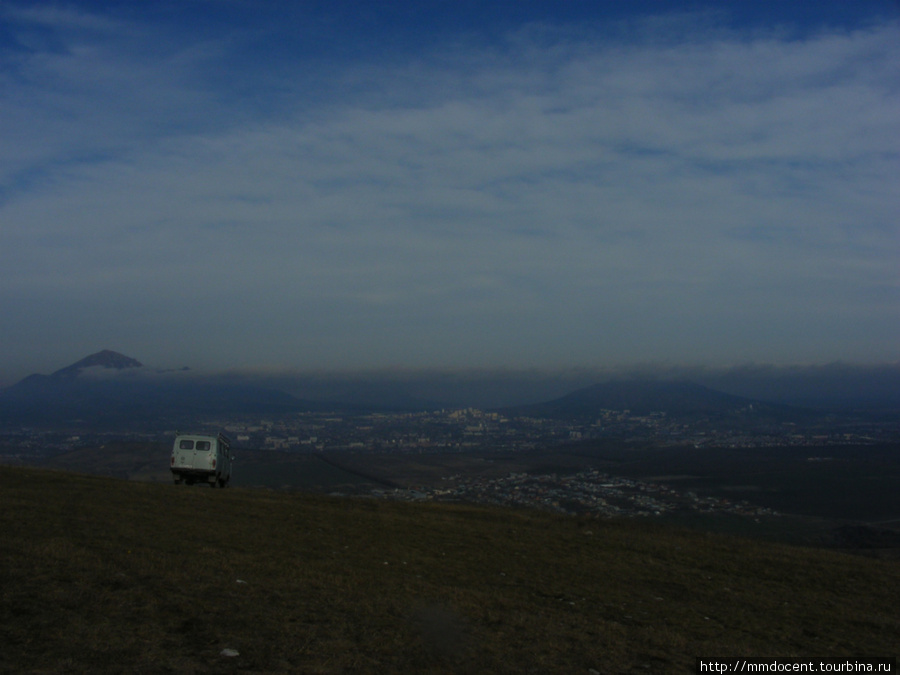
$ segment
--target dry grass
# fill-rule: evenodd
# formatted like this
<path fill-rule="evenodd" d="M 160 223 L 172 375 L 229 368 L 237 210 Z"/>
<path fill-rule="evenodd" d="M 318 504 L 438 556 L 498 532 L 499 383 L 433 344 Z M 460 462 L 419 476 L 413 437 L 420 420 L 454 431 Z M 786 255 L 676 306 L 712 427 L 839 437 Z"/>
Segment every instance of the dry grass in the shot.
<path fill-rule="evenodd" d="M 529 512 L 442 505 L 414 505 L 251 490 L 217 490 L 146 484 L 29 469 L 0 467 L 0 645 L 0 672 L 259 673 L 483 673 L 692 672 L 695 656 L 893 656 L 900 633 L 900 569 L 895 563 L 669 529 L 635 521 L 598 521 Z M 222 656 L 223 649 L 235 649 L 239 656 Z"/>

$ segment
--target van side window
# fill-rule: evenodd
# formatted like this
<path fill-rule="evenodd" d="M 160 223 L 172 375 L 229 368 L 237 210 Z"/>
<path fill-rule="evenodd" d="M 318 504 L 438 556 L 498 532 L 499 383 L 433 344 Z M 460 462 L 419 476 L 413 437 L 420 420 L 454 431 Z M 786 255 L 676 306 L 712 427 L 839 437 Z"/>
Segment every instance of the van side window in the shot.
<path fill-rule="evenodd" d="M 181 440 L 179 445 L 179 449 L 185 450 L 189 449 L 193 449 L 194 445 L 194 441 L 190 440 Z"/>
<path fill-rule="evenodd" d="M 210 448 L 210 442 L 208 441 L 197 441 L 196 445 L 196 449 L 200 451 L 208 451 Z"/>

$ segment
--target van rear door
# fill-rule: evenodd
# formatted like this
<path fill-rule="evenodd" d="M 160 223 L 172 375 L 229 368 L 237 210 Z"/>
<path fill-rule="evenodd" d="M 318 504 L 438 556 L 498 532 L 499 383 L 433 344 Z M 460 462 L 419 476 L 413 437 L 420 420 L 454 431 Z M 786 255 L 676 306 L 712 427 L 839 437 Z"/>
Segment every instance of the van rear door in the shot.
<path fill-rule="evenodd" d="M 210 453 L 213 448 L 210 440 L 199 440 L 183 438 L 178 441 L 175 450 L 175 466 L 184 469 L 191 469 L 204 471 L 211 469 Z"/>
<path fill-rule="evenodd" d="M 195 442 L 191 439 L 187 439 L 181 438 L 176 444 L 174 450 L 175 457 L 174 466 L 178 468 L 190 469 L 193 468 L 194 452 L 194 448 Z"/>
<path fill-rule="evenodd" d="M 196 440 L 195 444 L 192 467 L 197 470 L 212 470 L 213 466 L 212 458 L 215 458 L 214 447 L 214 441 L 206 440 Z"/>

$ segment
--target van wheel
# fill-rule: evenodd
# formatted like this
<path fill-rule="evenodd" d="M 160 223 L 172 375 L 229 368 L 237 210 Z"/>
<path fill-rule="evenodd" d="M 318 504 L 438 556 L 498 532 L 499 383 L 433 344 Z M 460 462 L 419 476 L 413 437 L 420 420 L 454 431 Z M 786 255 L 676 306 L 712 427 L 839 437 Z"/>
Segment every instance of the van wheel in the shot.
<path fill-rule="evenodd" d="M 179 475 L 175 475 L 174 478 L 174 484 L 178 485 L 181 484 L 183 480 L 181 476 Z"/>

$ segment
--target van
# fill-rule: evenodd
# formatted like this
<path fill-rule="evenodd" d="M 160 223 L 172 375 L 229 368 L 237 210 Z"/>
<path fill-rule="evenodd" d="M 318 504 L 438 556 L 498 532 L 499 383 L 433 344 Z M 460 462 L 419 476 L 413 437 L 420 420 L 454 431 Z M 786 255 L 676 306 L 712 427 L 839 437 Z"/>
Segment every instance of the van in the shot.
<path fill-rule="evenodd" d="M 206 482 L 212 487 L 225 487 L 230 479 L 233 456 L 231 456 L 230 441 L 225 435 L 220 433 L 216 436 L 199 434 L 176 434 L 170 461 L 170 467 L 175 484 L 185 483 L 190 485 L 196 482 Z"/>

